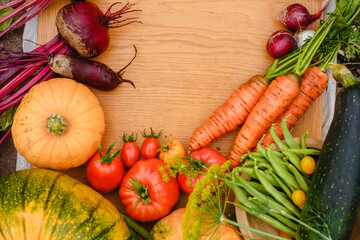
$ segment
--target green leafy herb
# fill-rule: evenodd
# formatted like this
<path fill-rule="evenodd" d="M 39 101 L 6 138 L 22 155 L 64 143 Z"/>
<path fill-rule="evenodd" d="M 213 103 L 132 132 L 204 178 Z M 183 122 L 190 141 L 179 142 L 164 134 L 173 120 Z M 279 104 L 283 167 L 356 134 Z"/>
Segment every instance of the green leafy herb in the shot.
<path fill-rule="evenodd" d="M 19 105 L 15 105 L 11 107 L 4 111 L 1 115 L 0 127 L 0 131 L 8 131 L 11 126 L 13 122 L 13 118 L 15 113 L 18 106 Z"/>
<path fill-rule="evenodd" d="M 10 12 L 14 10 L 13 8 L 9 7 L 7 8 L 6 8 L 2 10 L 0 10 L 0 19 L 4 17 L 10 13 Z M 0 31 L 2 31 L 8 27 L 9 27 L 12 22 L 13 18 L 10 18 L 10 19 L 1 24 L 0 25 Z"/>

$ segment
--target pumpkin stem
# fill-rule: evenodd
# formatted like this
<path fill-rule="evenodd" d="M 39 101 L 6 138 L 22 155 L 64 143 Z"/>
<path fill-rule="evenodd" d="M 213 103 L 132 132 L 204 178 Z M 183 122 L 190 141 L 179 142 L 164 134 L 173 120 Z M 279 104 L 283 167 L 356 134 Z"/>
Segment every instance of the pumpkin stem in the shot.
<path fill-rule="evenodd" d="M 111 164 L 112 160 L 121 152 L 121 149 L 120 149 L 115 153 L 111 153 L 111 151 L 116 143 L 116 140 L 108 149 L 104 156 L 103 154 L 102 156 L 102 149 L 100 143 L 98 143 L 99 151 L 100 160 L 96 161 L 97 162 L 101 162 L 103 164 Z"/>
<path fill-rule="evenodd" d="M 142 204 L 145 205 L 149 204 L 151 201 L 148 191 L 148 186 L 144 186 L 146 185 L 140 183 L 134 176 L 131 177 L 133 178 L 129 180 L 130 182 L 133 186 L 125 186 L 132 190 L 138 195 L 139 199 L 134 203 L 133 208 L 137 205 L 140 200 L 143 200 Z"/>
<path fill-rule="evenodd" d="M 46 128 L 48 132 L 54 135 L 59 136 L 64 135 L 66 132 L 69 126 L 69 124 L 67 120 L 62 116 L 58 114 L 51 114 L 51 116 L 47 118 Z"/>

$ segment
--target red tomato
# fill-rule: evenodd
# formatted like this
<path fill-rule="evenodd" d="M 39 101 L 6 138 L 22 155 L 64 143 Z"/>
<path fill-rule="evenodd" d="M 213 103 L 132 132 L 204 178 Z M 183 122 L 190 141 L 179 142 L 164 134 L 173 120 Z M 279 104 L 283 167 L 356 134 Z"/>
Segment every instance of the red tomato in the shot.
<path fill-rule="evenodd" d="M 138 147 L 136 144 L 137 137 L 132 133 L 132 135 L 128 136 L 128 139 L 126 134 L 123 135 L 123 139 L 124 143 L 121 152 L 121 159 L 123 163 L 127 168 L 131 168 L 137 161 L 139 161 L 140 156 L 140 152 Z"/>
<path fill-rule="evenodd" d="M 158 141 L 157 138 L 159 138 L 161 136 L 162 132 L 161 130 L 158 135 L 155 135 L 155 134 L 152 128 L 150 128 L 151 132 L 150 135 L 147 135 L 145 131 L 145 129 L 142 134 L 145 139 L 144 140 L 141 147 L 141 154 L 144 159 L 156 158 L 158 154 L 158 150 L 160 146 Z"/>
<path fill-rule="evenodd" d="M 113 191 L 117 187 L 119 186 L 124 175 L 124 168 L 120 159 L 117 155 L 120 153 L 120 150 L 114 154 L 115 153 L 110 153 L 113 147 L 116 142 L 109 147 L 108 152 L 101 151 L 101 147 L 99 144 L 99 152 L 92 157 L 88 163 L 86 171 L 87 179 L 91 187 L 98 191 L 105 193 Z"/>
<path fill-rule="evenodd" d="M 179 140 L 173 139 L 170 136 L 170 140 L 166 142 L 163 142 L 163 143 L 160 150 L 159 148 L 160 153 L 159 156 L 160 160 L 164 161 L 165 163 L 169 163 L 169 164 L 179 159 L 181 159 L 185 157 L 186 153 L 184 148 L 182 144 Z"/>
<path fill-rule="evenodd" d="M 179 188 L 178 183 L 175 178 L 170 177 L 170 181 L 164 182 L 162 175 L 158 170 L 159 166 L 164 166 L 164 163 L 158 159 L 153 158 L 137 162 L 127 173 L 124 178 L 120 187 L 119 194 L 122 203 L 125 207 L 126 213 L 132 218 L 141 222 L 148 222 L 157 220 L 167 215 L 171 210 L 178 200 L 179 196 Z"/>
<path fill-rule="evenodd" d="M 216 164 L 220 166 L 228 160 L 218 151 L 214 149 L 208 148 L 203 148 L 196 151 L 192 152 L 191 157 L 195 160 L 200 160 L 201 162 L 202 163 L 197 162 L 196 166 L 197 170 L 206 172 L 209 167 Z M 179 174 L 178 177 L 179 184 L 181 189 L 185 192 L 189 194 L 193 191 L 195 185 L 199 180 L 205 176 L 204 174 L 197 174 L 197 176 L 193 177 L 187 177 L 187 176 L 183 174 Z"/>

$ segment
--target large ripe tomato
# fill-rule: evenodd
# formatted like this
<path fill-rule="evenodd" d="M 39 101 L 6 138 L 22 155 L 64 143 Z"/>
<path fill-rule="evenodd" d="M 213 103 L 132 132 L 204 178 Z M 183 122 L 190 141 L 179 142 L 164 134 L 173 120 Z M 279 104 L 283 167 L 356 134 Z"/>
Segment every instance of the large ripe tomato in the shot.
<path fill-rule="evenodd" d="M 123 139 L 124 143 L 122 147 L 121 154 L 121 159 L 123 163 L 127 168 L 131 168 L 140 158 L 140 152 L 138 147 L 136 144 L 137 137 L 132 133 L 128 138 L 126 134 L 123 135 Z"/>
<path fill-rule="evenodd" d="M 142 131 L 142 136 L 145 138 L 142 144 L 141 149 L 141 154 L 144 159 L 156 158 L 158 154 L 158 150 L 160 147 L 160 143 L 159 145 L 158 138 L 161 136 L 162 132 L 161 130 L 158 135 L 155 135 L 155 134 L 152 128 L 150 128 L 151 132 L 150 135 L 147 135 L 144 129 L 143 133 Z"/>
<path fill-rule="evenodd" d="M 166 163 L 171 163 L 177 160 L 177 159 L 181 159 L 185 157 L 186 153 L 184 148 L 182 144 L 179 140 L 173 139 L 170 136 L 170 140 L 166 142 L 164 142 L 159 150 L 160 151 L 159 158 Z"/>
<path fill-rule="evenodd" d="M 132 218 L 141 222 L 148 222 L 157 220 L 167 215 L 171 210 L 178 200 L 179 196 L 179 188 L 177 180 L 171 177 L 169 181 L 165 182 L 162 177 L 162 175 L 158 170 L 160 166 L 164 166 L 164 163 L 158 159 L 153 158 L 137 162 L 126 174 L 120 186 L 119 195 L 122 203 L 125 207 L 126 213 Z"/>
<path fill-rule="evenodd" d="M 191 163 L 195 170 L 202 171 L 206 172 L 209 167 L 216 164 L 220 166 L 228 160 L 218 151 L 214 149 L 210 148 L 203 148 L 196 151 L 192 152 L 190 161 L 194 161 Z M 204 174 L 197 174 L 197 176 L 193 177 L 187 177 L 187 176 L 183 174 L 179 174 L 178 177 L 179 184 L 181 189 L 185 192 L 189 194 L 193 191 L 195 185 L 199 180 L 205 176 Z"/>
<path fill-rule="evenodd" d="M 122 163 L 119 157 L 117 156 L 120 152 L 120 150 L 115 153 L 110 153 L 115 143 L 113 143 L 106 152 L 101 150 L 101 146 L 99 144 L 99 152 L 94 155 L 89 161 L 87 166 L 86 173 L 87 179 L 91 187 L 98 191 L 105 193 L 113 191 L 117 187 L 119 186 L 124 175 L 124 168 Z"/>

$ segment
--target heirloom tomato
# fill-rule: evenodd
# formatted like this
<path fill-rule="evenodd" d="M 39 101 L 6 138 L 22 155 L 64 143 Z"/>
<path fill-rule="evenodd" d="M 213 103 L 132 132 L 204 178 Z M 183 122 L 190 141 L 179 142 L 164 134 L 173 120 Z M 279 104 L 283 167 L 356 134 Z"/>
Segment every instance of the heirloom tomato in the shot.
<path fill-rule="evenodd" d="M 193 170 L 206 172 L 209 167 L 216 164 L 220 166 L 228 160 L 218 151 L 214 149 L 210 148 L 202 148 L 191 153 L 190 157 L 188 160 L 194 169 Z M 178 179 L 180 187 L 183 191 L 189 194 L 193 191 L 195 184 L 206 175 L 198 173 L 194 176 L 187 176 L 184 174 L 179 174 Z"/>
<path fill-rule="evenodd" d="M 157 220 L 167 215 L 178 201 L 179 195 L 179 188 L 177 180 L 171 177 L 166 182 L 163 180 L 162 173 L 158 171 L 160 167 L 166 165 L 158 159 L 154 158 L 137 162 L 127 173 L 124 178 L 120 187 L 119 194 L 122 203 L 125 207 L 126 214 L 136 220 L 142 222 L 148 222 Z"/>
<path fill-rule="evenodd" d="M 184 148 L 182 144 L 179 140 L 173 139 L 170 136 L 170 140 L 166 142 L 165 143 L 165 138 L 162 145 L 160 149 L 158 150 L 160 151 L 159 158 L 166 163 L 171 163 L 179 159 L 181 159 L 185 157 L 186 153 Z"/>

